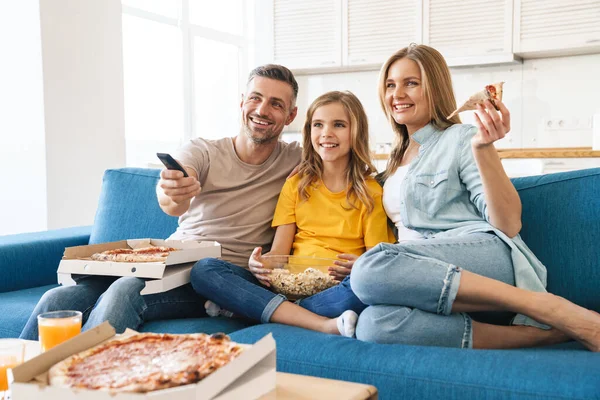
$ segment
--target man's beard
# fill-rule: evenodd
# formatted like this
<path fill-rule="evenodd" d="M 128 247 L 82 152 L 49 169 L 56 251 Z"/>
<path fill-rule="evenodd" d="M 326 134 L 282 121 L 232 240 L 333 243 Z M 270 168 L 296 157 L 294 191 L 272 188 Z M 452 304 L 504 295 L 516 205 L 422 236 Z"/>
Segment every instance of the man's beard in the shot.
<path fill-rule="evenodd" d="M 244 124 L 242 128 L 247 137 L 251 140 L 254 144 L 261 145 L 267 144 L 278 139 L 279 135 L 280 134 L 276 134 L 271 131 L 266 131 L 268 132 L 266 136 L 260 137 L 254 136 L 253 131 L 249 128 L 248 124 Z"/>

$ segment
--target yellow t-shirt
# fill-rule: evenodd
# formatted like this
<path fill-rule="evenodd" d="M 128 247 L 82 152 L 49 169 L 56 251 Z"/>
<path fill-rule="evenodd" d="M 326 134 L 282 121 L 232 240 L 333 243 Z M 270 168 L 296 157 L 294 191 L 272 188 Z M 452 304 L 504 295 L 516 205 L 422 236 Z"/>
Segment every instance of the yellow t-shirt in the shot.
<path fill-rule="evenodd" d="M 367 179 L 367 187 L 374 201 L 374 208 L 370 214 L 367 209 L 360 201 L 355 200 L 355 204 L 358 208 L 350 207 L 346 199 L 346 191 L 333 193 L 320 181 L 317 186 L 308 187 L 310 196 L 305 202 L 300 197 L 298 187 L 300 180 L 300 176 L 296 175 L 286 181 L 280 194 L 272 223 L 272 227 L 293 223 L 298 227 L 294 239 L 292 251 L 293 255 L 336 258 L 338 254 L 345 253 L 360 255 L 366 251 L 366 247 L 372 247 L 382 242 L 396 242 L 393 234 L 387 225 L 387 218 L 382 203 L 382 188 L 373 178 Z"/>

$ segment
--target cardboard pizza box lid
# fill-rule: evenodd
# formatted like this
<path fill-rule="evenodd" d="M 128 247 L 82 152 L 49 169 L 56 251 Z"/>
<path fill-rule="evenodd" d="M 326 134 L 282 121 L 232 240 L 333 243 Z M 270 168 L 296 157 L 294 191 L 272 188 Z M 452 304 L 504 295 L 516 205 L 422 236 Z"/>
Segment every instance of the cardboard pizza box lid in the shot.
<path fill-rule="evenodd" d="M 50 367 L 68 357 L 109 340 L 115 336 L 115 330 L 107 321 L 99 326 L 87 331 L 16 367 L 11 371 L 14 378 L 11 388 L 13 400 L 21 400 L 37 398 L 43 398 L 47 400 L 141 400 L 145 399 L 160 400 L 186 399 L 193 400 L 212 400 L 255 399 L 276 388 L 276 346 L 272 335 L 268 334 L 252 346 L 244 345 L 245 349 L 239 356 L 198 383 L 145 393 L 111 393 L 107 391 L 89 390 L 78 390 L 49 386 L 48 381 L 48 371 Z M 130 336 L 138 333 L 127 329 L 120 337 Z"/>
<path fill-rule="evenodd" d="M 51 349 L 19 365 L 12 370 L 13 376 L 15 382 L 27 382 L 39 376 L 41 381 L 47 381 L 47 373 L 51 366 L 74 354 L 81 352 L 102 342 L 115 336 L 115 329 L 107 322 L 104 323 L 94 328 L 82 333 L 71 339 L 62 343 Z"/>
<path fill-rule="evenodd" d="M 169 266 L 195 262 L 206 257 L 221 257 L 221 247 L 218 242 L 210 241 L 201 242 L 154 239 L 132 239 L 99 244 L 70 247 L 66 248 L 56 273 L 69 274 L 98 275 L 109 276 L 130 276 L 144 278 L 162 279 Z M 148 262 L 144 263 L 97 261 L 89 259 L 93 254 L 109 250 L 124 248 L 135 248 L 146 247 L 150 245 L 159 246 L 168 246 L 180 249 L 179 251 L 173 252 L 162 262 Z"/>

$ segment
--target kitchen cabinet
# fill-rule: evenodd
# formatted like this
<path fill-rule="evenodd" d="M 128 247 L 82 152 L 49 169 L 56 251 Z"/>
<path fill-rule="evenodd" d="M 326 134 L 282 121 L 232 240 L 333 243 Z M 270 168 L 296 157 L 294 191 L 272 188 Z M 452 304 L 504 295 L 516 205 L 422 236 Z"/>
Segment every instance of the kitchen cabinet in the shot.
<path fill-rule="evenodd" d="M 261 14 L 262 23 L 273 23 L 273 58 L 275 63 L 284 65 L 292 69 L 313 69 L 337 67 L 341 66 L 342 55 L 341 36 L 341 0 L 272 0 L 258 5 L 257 13 Z M 270 5 L 272 8 L 272 21 L 262 20 L 271 10 L 263 10 Z M 258 45 L 263 45 L 264 41 L 258 41 Z M 257 17 L 257 24 L 261 23 Z"/>
<path fill-rule="evenodd" d="M 442 53 L 450 66 L 476 65 L 487 64 L 518 62 L 512 51 L 512 44 L 513 0 L 464 0 L 459 2 L 452 0 L 423 0 L 423 42 L 435 48 Z"/>
<path fill-rule="evenodd" d="M 528 58 L 565 55 L 588 54 L 600 52 L 600 0 L 572 0 L 568 1 L 556 0 L 515 0 L 514 27 L 514 52 Z"/>
<path fill-rule="evenodd" d="M 406 0 L 386 1 L 360 0 L 262 0 L 257 3 L 256 22 L 260 29 L 270 33 L 259 44 L 269 47 L 270 59 L 290 67 L 299 73 L 311 73 L 365 70 L 376 70 L 391 53 L 413 42 L 427 44 L 441 51 L 451 67 L 475 65 L 517 63 L 524 58 L 600 53 L 600 0 L 490 0 Z M 272 25 L 272 29 L 262 29 L 262 25 Z"/>
<path fill-rule="evenodd" d="M 474 65 L 518 62 L 512 53 L 512 0 L 467 0 L 460 2 L 449 0 L 405 0 L 401 1 L 345 0 L 307 0 L 303 1 L 285 0 L 263 0 L 258 5 L 260 15 L 272 15 L 273 55 L 275 62 L 288 66 L 298 73 L 312 73 L 363 70 L 376 70 L 395 51 L 412 43 L 426 43 L 442 51 L 450 66 Z"/>
<path fill-rule="evenodd" d="M 342 2 L 343 54 L 343 64 L 349 66 L 374 65 L 377 69 L 394 52 L 414 42 L 421 43 L 421 25 L 422 15 L 421 0 L 388 1 L 346 0 Z"/>

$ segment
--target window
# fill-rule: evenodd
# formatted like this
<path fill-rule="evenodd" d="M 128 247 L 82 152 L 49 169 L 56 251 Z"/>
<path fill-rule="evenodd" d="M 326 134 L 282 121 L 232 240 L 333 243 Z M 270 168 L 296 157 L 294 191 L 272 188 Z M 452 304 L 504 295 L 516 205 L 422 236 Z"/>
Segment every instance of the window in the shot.
<path fill-rule="evenodd" d="M 125 126 L 127 165 L 144 167 L 157 164 L 155 152 L 172 152 L 190 139 L 198 136 L 209 139 L 236 135 L 239 128 L 239 104 L 244 82 L 243 76 L 248 68 L 244 65 L 246 45 L 245 40 L 245 5 L 243 0 L 222 0 L 218 2 L 209 2 L 202 0 L 122 0 L 123 10 L 123 50 L 125 105 Z"/>

